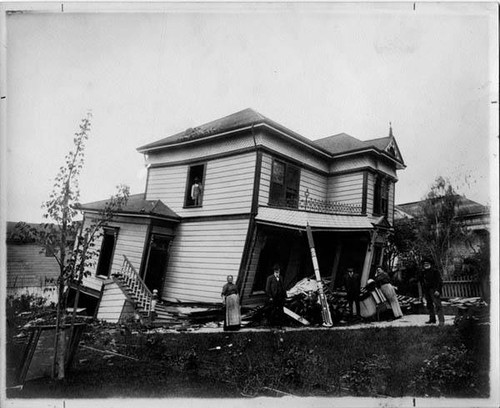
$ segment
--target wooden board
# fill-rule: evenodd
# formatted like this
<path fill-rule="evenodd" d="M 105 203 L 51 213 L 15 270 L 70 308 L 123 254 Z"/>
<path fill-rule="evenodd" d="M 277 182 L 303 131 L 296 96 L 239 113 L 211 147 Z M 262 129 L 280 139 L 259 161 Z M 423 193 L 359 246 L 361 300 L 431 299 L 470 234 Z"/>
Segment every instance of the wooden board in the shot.
<path fill-rule="evenodd" d="M 283 307 L 283 310 L 285 314 L 291 317 L 296 320 L 302 324 L 306 326 L 310 325 L 309 321 L 285 307 Z"/>

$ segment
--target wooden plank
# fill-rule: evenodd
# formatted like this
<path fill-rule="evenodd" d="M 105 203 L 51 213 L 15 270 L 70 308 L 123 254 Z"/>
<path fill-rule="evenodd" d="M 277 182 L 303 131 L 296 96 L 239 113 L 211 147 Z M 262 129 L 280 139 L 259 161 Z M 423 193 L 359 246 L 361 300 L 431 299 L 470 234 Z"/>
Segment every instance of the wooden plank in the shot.
<path fill-rule="evenodd" d="M 300 316 L 292 311 L 286 307 L 283 307 L 283 312 L 287 315 L 291 317 L 296 320 L 302 324 L 306 326 L 309 326 L 310 324 L 308 320 Z"/>

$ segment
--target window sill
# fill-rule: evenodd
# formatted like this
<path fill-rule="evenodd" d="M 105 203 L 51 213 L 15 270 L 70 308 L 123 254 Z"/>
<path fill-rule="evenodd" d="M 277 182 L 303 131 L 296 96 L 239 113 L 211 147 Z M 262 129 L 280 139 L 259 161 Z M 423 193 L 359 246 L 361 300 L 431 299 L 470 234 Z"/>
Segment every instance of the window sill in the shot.
<path fill-rule="evenodd" d="M 183 209 L 201 208 L 202 208 L 202 205 L 193 205 L 189 206 L 183 206 Z"/>

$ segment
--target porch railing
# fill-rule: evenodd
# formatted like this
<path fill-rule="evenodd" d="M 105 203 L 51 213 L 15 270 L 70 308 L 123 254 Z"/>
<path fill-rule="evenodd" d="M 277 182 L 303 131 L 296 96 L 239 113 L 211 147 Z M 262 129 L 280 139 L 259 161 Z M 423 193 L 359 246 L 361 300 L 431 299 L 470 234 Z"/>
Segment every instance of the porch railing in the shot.
<path fill-rule="evenodd" d="M 299 209 L 315 212 L 335 214 L 361 214 L 362 210 L 362 206 L 361 205 L 345 203 L 341 202 L 321 200 L 312 198 L 307 198 L 307 195 L 306 198 L 299 201 Z"/>
<path fill-rule="evenodd" d="M 320 213 L 358 215 L 362 213 L 362 207 L 361 205 L 332 201 L 321 200 L 312 198 L 308 198 L 309 193 L 307 191 L 304 199 L 294 198 L 283 200 L 275 200 L 272 204 L 273 206 L 285 208 L 302 210 Z"/>
<path fill-rule="evenodd" d="M 463 277 L 458 277 L 451 280 L 447 280 L 443 281 L 443 292 L 442 297 L 446 298 L 465 297 L 478 297 L 482 296 L 480 284 L 478 281 L 469 276 L 461 276 Z"/>
<path fill-rule="evenodd" d="M 120 272 L 113 275 L 121 280 L 122 283 L 126 286 L 130 293 L 129 293 L 136 304 L 136 306 L 149 315 L 152 309 L 153 294 L 151 292 L 147 287 L 142 279 L 139 275 L 134 267 L 125 255 L 123 255 L 123 263 Z"/>

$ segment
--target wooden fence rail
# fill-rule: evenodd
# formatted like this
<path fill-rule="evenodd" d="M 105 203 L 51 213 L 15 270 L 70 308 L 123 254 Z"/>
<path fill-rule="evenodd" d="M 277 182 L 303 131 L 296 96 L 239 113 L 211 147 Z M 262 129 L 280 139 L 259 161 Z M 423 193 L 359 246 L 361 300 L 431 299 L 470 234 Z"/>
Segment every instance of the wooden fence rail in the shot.
<path fill-rule="evenodd" d="M 464 276 L 462 277 L 458 277 L 453 280 L 447 280 L 443 281 L 443 289 L 442 298 L 468 297 L 481 297 L 482 295 L 480 284 L 478 281 L 468 276 Z"/>

